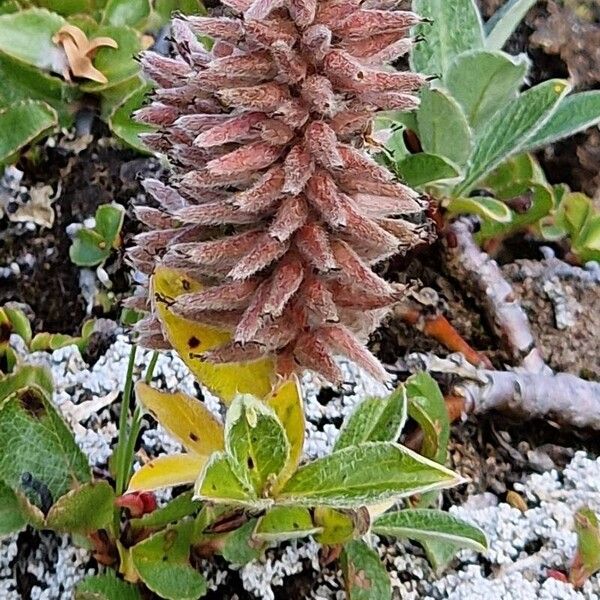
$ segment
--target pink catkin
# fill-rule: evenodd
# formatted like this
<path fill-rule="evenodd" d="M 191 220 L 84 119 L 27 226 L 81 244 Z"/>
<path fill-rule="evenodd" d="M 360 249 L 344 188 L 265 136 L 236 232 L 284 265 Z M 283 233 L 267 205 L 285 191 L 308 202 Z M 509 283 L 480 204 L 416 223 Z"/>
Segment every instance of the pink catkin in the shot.
<path fill-rule="evenodd" d="M 149 178 L 143 185 L 156 204 L 137 208 L 137 216 L 151 231 L 138 235 L 129 259 L 137 268 L 149 274 L 157 263 L 182 270 L 206 284 L 205 291 L 180 296 L 170 310 L 186 318 L 231 329 L 232 343 L 199 357 L 217 362 L 237 362 L 274 354 L 281 371 L 311 369 L 337 385 L 343 378 L 334 356 L 346 356 L 380 380 L 388 379 L 385 370 L 364 344 L 364 335 L 373 330 L 388 307 L 401 297 L 404 287 L 388 283 L 372 271 L 373 264 L 421 243 L 424 229 L 424 204 L 416 193 L 400 183 L 361 148 L 375 111 L 412 108 L 418 105 L 417 91 L 426 80 L 418 74 L 395 71 L 386 65 L 411 49 L 409 29 L 420 20 L 414 13 L 385 8 L 395 3 L 375 2 L 370 6 L 357 0 L 225 0 L 233 17 L 182 17 L 173 22 L 174 59 L 145 52 L 140 63 L 157 85 L 152 103 L 138 111 L 138 120 L 160 128 L 143 139 L 155 150 L 166 153 L 174 166 L 170 186 Z M 141 339 L 154 347 L 164 347 L 157 318 L 150 316 L 140 324 Z M 209 53 L 195 35 L 211 36 L 215 43 Z"/>

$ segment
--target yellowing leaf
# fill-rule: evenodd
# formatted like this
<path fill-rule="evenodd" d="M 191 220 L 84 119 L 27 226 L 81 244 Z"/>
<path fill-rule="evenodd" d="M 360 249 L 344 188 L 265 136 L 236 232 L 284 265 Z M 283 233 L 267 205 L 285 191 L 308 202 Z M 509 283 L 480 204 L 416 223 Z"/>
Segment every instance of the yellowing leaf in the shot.
<path fill-rule="evenodd" d="M 209 457 L 195 454 L 176 454 L 156 458 L 134 473 L 130 481 L 127 493 L 139 491 L 148 491 L 180 485 L 190 484 L 194 482 L 205 465 Z"/>
<path fill-rule="evenodd" d="M 293 375 L 290 379 L 284 380 L 273 392 L 266 402 L 275 412 L 284 428 L 290 447 L 289 457 L 284 468 L 278 477 L 273 489 L 273 494 L 284 485 L 296 470 L 301 460 L 304 443 L 305 423 L 302 394 L 297 377 Z"/>
<path fill-rule="evenodd" d="M 201 353 L 223 346 L 231 340 L 231 333 L 224 329 L 206 325 L 180 317 L 171 312 L 168 307 L 173 300 L 183 294 L 202 291 L 203 285 L 177 270 L 158 267 L 152 277 L 152 287 L 156 309 L 168 340 L 198 380 L 226 404 L 230 404 L 239 393 L 247 393 L 263 400 L 271 391 L 275 380 L 275 369 L 273 360 L 268 358 L 246 363 L 215 364 L 202 360 Z"/>
<path fill-rule="evenodd" d="M 138 382 L 135 387 L 136 397 L 138 401 L 165 429 L 185 447 L 188 452 L 203 455 L 209 455 L 216 451 L 224 449 L 223 425 L 206 407 L 202 402 L 197 399 L 180 392 L 173 393 L 161 392 L 142 382 Z"/>

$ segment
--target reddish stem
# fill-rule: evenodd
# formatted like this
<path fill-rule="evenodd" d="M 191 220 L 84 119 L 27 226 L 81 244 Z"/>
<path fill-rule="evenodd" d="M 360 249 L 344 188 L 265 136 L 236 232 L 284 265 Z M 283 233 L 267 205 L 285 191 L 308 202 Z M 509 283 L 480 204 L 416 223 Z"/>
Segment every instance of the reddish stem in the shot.
<path fill-rule="evenodd" d="M 469 345 L 469 344 L 453 326 L 443 315 L 426 315 L 417 309 L 413 308 L 402 307 L 396 313 L 402 320 L 411 325 L 418 326 L 424 333 L 437 341 L 453 352 L 461 352 L 472 365 L 488 368 L 493 368 L 488 358 L 480 353 Z"/>

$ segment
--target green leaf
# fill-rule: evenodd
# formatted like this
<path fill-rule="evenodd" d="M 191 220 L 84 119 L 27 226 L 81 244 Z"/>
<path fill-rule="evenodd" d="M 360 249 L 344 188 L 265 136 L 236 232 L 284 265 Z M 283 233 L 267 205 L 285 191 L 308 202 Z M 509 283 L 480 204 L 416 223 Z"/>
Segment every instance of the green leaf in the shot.
<path fill-rule="evenodd" d="M 58 499 L 48 513 L 46 523 L 49 528 L 59 532 L 87 534 L 109 526 L 113 515 L 113 505 L 115 497 L 114 489 L 105 481 L 87 483 L 69 492 Z"/>
<path fill-rule="evenodd" d="M 392 600 L 392 590 L 389 576 L 377 553 L 362 540 L 353 540 L 345 545 L 341 557 L 342 570 L 345 582 L 347 600 Z"/>
<path fill-rule="evenodd" d="M 231 460 L 224 452 L 216 452 L 211 456 L 196 482 L 195 489 L 195 498 L 219 504 L 227 504 L 247 506 L 261 506 L 265 501 L 260 501 L 253 492 L 247 489 L 238 478 L 232 468 Z"/>
<path fill-rule="evenodd" d="M 53 35 L 67 23 L 61 16 L 44 9 L 33 8 L 10 14 L 0 15 L 0 52 L 41 69 L 61 74 L 67 65 L 63 51 L 52 40 Z"/>
<path fill-rule="evenodd" d="M 470 548 L 480 551 L 486 551 L 488 544 L 485 534 L 478 528 L 458 519 L 443 511 L 432 509 L 409 509 L 383 514 L 374 521 L 372 528 L 375 533 L 399 539 L 408 539 L 422 543 L 431 541 L 448 543 L 452 545 L 455 551 L 461 548 Z"/>
<path fill-rule="evenodd" d="M 450 422 L 444 398 L 436 381 L 427 372 L 420 372 L 410 377 L 405 383 L 408 397 L 408 414 L 423 428 L 424 438 L 421 453 L 425 456 L 441 464 L 446 463 L 447 448 L 450 431 Z"/>
<path fill-rule="evenodd" d="M 114 135 L 121 139 L 124 143 L 141 152 L 148 153 L 149 151 L 139 138 L 140 134 L 156 131 L 154 127 L 137 122 L 132 117 L 133 112 L 140 108 L 143 104 L 147 94 L 151 89 L 150 85 L 144 83 L 126 97 L 122 101 L 113 111 L 110 115 L 108 121 L 109 126 Z"/>
<path fill-rule="evenodd" d="M 30 343 L 32 336 L 32 331 L 30 322 L 26 315 L 19 309 L 6 306 L 3 310 L 7 315 L 12 326 L 12 331 L 23 339 L 26 345 Z"/>
<path fill-rule="evenodd" d="M 78 345 L 82 338 L 72 336 L 64 334 L 53 334 L 46 332 L 37 333 L 32 340 L 30 345 L 30 349 L 32 352 L 41 351 L 52 351 L 72 345 Z"/>
<path fill-rule="evenodd" d="M 423 149 L 427 153 L 442 156 L 459 165 L 463 165 L 469 157 L 471 146 L 471 134 L 467 120 L 458 102 L 442 89 L 425 89 L 421 93 L 421 102 L 417 115 L 417 119 L 420 139 Z"/>
<path fill-rule="evenodd" d="M 483 187 L 500 195 L 506 189 L 511 187 L 518 182 L 527 182 L 543 184 L 547 183 L 544 174 L 536 160 L 529 154 L 519 154 L 508 159 L 488 175 L 482 183 Z"/>
<path fill-rule="evenodd" d="M 94 230 L 83 228 L 76 232 L 72 245 L 69 251 L 69 255 L 73 263 L 78 266 L 95 266 L 107 259 L 110 254 L 111 249 L 102 236 Z"/>
<path fill-rule="evenodd" d="M 402 384 L 391 394 L 385 398 L 369 398 L 360 403 L 344 422 L 334 447 L 334 451 L 372 441 L 397 441 L 407 418 L 407 407 L 406 390 Z"/>
<path fill-rule="evenodd" d="M 344 544 L 353 539 L 361 537 L 367 533 L 370 527 L 370 518 L 368 509 L 361 507 L 356 510 L 338 510 L 324 506 L 318 506 L 313 509 L 314 517 L 314 522 L 322 531 L 315 535 L 315 539 L 319 544 L 329 545 Z"/>
<path fill-rule="evenodd" d="M 531 7 L 535 4 L 537 0 L 509 0 L 493 15 L 485 25 L 486 37 L 485 46 L 491 50 L 501 50 L 510 37 Z"/>
<path fill-rule="evenodd" d="M 512 220 L 512 212 L 506 204 L 493 198 L 481 196 L 476 196 L 472 197 L 452 198 L 448 204 L 447 209 L 450 214 L 473 214 L 478 215 L 484 219 L 490 219 L 502 223 L 510 223 Z"/>
<path fill-rule="evenodd" d="M 397 171 L 404 181 L 411 187 L 421 187 L 434 182 L 447 179 L 452 179 L 460 175 L 460 169 L 442 156 L 424 153 L 419 153 L 407 156 L 397 164 Z"/>
<path fill-rule="evenodd" d="M 569 233 L 573 237 L 577 237 L 584 226 L 592 210 L 589 198 L 584 193 L 569 193 L 563 200 L 561 206 L 562 212 L 562 216 Z"/>
<path fill-rule="evenodd" d="M 300 506 L 315 506 L 319 505 L 343 508 L 351 508 L 403 497 L 430 490 L 451 487 L 460 482 L 460 478 L 451 471 L 397 444 L 389 442 L 369 442 L 356 446 L 345 448 L 311 462 L 299 468 L 295 475 L 288 481 L 277 499 L 278 504 L 292 504 Z"/>
<path fill-rule="evenodd" d="M 168 600 L 196 600 L 207 593 L 207 583 L 203 576 L 189 564 L 190 544 L 192 529 L 191 523 L 185 521 L 180 524 L 162 531 L 139 543 L 131 549 L 131 556 L 133 564 L 142 580 L 151 591 Z"/>
<path fill-rule="evenodd" d="M 532 136 L 528 140 L 522 151 L 529 151 L 550 145 L 556 141 L 573 135 L 600 123 L 600 90 L 593 90 L 569 95 L 562 101 L 550 119 Z"/>
<path fill-rule="evenodd" d="M 264 544 L 262 540 L 254 539 L 253 534 L 257 523 L 256 519 L 250 520 L 227 535 L 223 547 L 218 553 L 222 555 L 228 563 L 239 565 L 244 565 L 259 558 L 263 552 Z"/>
<path fill-rule="evenodd" d="M 62 126 L 70 126 L 73 121 L 74 108 L 71 106 L 78 94 L 76 86 L 67 84 L 59 78 L 48 74 L 32 66 L 11 57 L 0 52 L 0 79 L 3 83 L 0 87 L 0 109 L 5 108 L 25 100 L 37 100 L 44 101 L 57 111 L 59 121 Z"/>
<path fill-rule="evenodd" d="M 413 0 L 413 10 L 422 17 L 430 19 L 432 23 L 424 23 L 414 28 L 414 35 L 423 35 L 426 41 L 416 44 L 411 54 L 411 70 L 430 75 L 444 75 L 450 65 L 456 57 L 464 52 L 475 49 L 483 48 L 484 44 L 483 26 L 479 12 L 473 0 Z"/>
<path fill-rule="evenodd" d="M 445 76 L 444 81 L 453 98 L 457 100 L 466 115 L 468 122 L 475 131 L 482 129 L 494 114 L 516 98 L 520 88 L 523 84 L 529 67 L 529 61 L 526 55 L 513 57 L 502 52 L 494 52 L 482 50 L 476 50 L 461 55 L 453 62 Z"/>
<path fill-rule="evenodd" d="M 4 536 L 14 533 L 21 530 L 28 524 L 22 513 L 20 503 L 14 491 L 8 486 L 0 480 L 0 539 Z"/>
<path fill-rule="evenodd" d="M 575 516 L 575 529 L 578 541 L 577 552 L 571 568 L 569 579 L 572 584 L 577 587 L 582 587 L 587 579 L 600 570 L 600 532 L 598 519 L 595 513 L 589 507 L 585 507 L 578 510 Z"/>
<path fill-rule="evenodd" d="M 115 243 L 119 235 L 123 222 L 125 210 L 120 204 L 106 204 L 99 206 L 96 212 L 95 219 L 96 224 L 95 229 L 111 247 L 115 247 Z"/>
<path fill-rule="evenodd" d="M 35 4 L 40 7 L 45 8 L 66 17 L 78 14 L 92 11 L 96 2 L 93 0 L 36 0 Z"/>
<path fill-rule="evenodd" d="M 140 35 L 132 28 L 124 26 L 104 26 L 98 28 L 93 37 L 107 36 L 115 40 L 119 45 L 118 49 L 104 47 L 99 49 L 94 59 L 94 66 L 107 77 L 109 83 L 87 82 L 79 86 L 83 91 L 93 93 L 103 92 L 126 81 L 135 76 L 140 74 L 140 65 L 135 59 L 142 49 Z"/>
<path fill-rule="evenodd" d="M 165 24 L 171 19 L 172 15 L 175 11 L 180 11 L 184 14 L 188 15 L 197 14 L 206 14 L 203 4 L 198 0 L 155 0 L 155 12 L 160 16 L 161 24 Z"/>
<path fill-rule="evenodd" d="M 83 228 L 77 231 L 69 251 L 70 257 L 73 263 L 79 266 L 95 266 L 105 261 L 110 255 L 113 248 L 118 247 L 119 236 L 123 221 L 125 211 L 121 205 L 113 203 L 102 205 L 96 211 L 94 229 Z"/>
<path fill-rule="evenodd" d="M 8 14 L 20 11 L 22 7 L 17 0 L 2 0 L 0 3 L 0 14 Z"/>
<path fill-rule="evenodd" d="M 282 506 L 274 506 L 259 520 L 254 533 L 255 537 L 265 541 L 274 542 L 280 542 L 298 538 L 306 537 L 320 532 L 321 528 L 314 525 L 310 511 L 304 507 Z"/>
<path fill-rule="evenodd" d="M 74 600 L 141 600 L 140 590 L 137 587 L 118 578 L 110 571 L 104 574 L 88 576 L 78 584 L 75 591 Z"/>
<path fill-rule="evenodd" d="M 0 407 L 0 446 L 3 450 L 0 454 L 0 478 L 14 490 L 22 489 L 22 481 L 25 475 L 38 490 L 47 490 L 53 500 L 57 499 L 77 485 L 90 481 L 91 477 L 87 459 L 75 442 L 69 429 L 41 390 L 35 387 L 28 387 L 19 390 L 6 399 Z M 39 491 L 33 491 L 30 484 L 26 491 L 37 505 L 43 505 Z"/>
<path fill-rule="evenodd" d="M 529 225 L 534 224 L 544 217 L 550 214 L 554 205 L 552 190 L 550 186 L 524 181 L 519 181 L 502 189 L 497 195 L 500 200 L 513 204 L 521 204 L 525 207 L 529 206 L 527 210 L 511 210 L 512 216 L 510 222 L 506 224 L 497 221 L 485 220 L 481 223 L 481 228 L 476 237 L 479 241 L 521 229 Z"/>
<path fill-rule="evenodd" d="M 58 116 L 55 110 L 44 102 L 31 100 L 20 102 L 0 111 L 0 164 L 4 162 L 19 151 L 22 147 L 32 142 L 42 135 L 48 133 L 58 125 Z"/>
<path fill-rule="evenodd" d="M 570 88 L 569 84 L 562 80 L 550 80 L 532 88 L 520 95 L 517 99 L 495 114 L 489 121 L 475 141 L 475 146 L 463 181 L 454 192 L 455 196 L 465 195 L 479 180 L 510 156 L 517 153 L 525 146 L 527 141 L 551 116 Z"/>
<path fill-rule="evenodd" d="M 30 365 L 24 365 L 17 370 L 6 375 L 0 377 L 0 408 L 1 410 L 3 400 L 14 393 L 23 388 L 30 387 L 34 387 L 40 390 L 47 398 L 51 397 L 54 387 L 51 373 L 46 367 Z"/>
<path fill-rule="evenodd" d="M 102 25 L 110 25 L 118 27 L 125 26 L 136 27 L 140 26 L 149 15 L 151 9 L 149 0 L 108 0 L 104 12 L 102 19 Z"/>
<path fill-rule="evenodd" d="M 192 492 L 185 492 L 158 509 L 139 518 L 130 520 L 132 528 L 138 530 L 144 528 L 160 528 L 195 513 L 201 508 L 202 504 L 197 501 L 192 499 Z"/>
<path fill-rule="evenodd" d="M 284 429 L 274 411 L 262 402 L 248 395 L 242 395 L 235 399 L 227 413 L 225 428 L 225 449 L 231 459 L 230 463 L 237 477 L 258 496 L 262 496 L 268 482 L 273 482 L 285 466 L 290 450 L 289 445 Z"/>
<path fill-rule="evenodd" d="M 582 232 L 577 244 L 573 246 L 573 250 L 583 262 L 592 261 L 592 260 L 599 261 L 600 259 L 600 214 L 596 214 L 587 221 L 585 229 Z"/>

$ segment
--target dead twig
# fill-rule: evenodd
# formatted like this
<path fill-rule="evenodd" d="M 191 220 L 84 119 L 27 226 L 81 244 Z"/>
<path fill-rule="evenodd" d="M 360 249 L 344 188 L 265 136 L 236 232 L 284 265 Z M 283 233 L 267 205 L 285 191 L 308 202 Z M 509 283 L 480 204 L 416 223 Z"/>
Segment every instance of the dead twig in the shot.
<path fill-rule="evenodd" d="M 600 382 L 587 381 L 571 374 L 548 371 L 533 373 L 523 369 L 500 371 L 477 368 L 470 364 L 459 354 L 454 354 L 442 359 L 432 354 L 412 354 L 406 359 L 409 371 L 426 370 L 430 372 L 454 375 L 456 380 L 452 387 L 451 392 L 454 404 L 457 396 L 463 398 L 463 412 L 479 414 L 495 410 L 511 413 L 527 419 L 540 418 L 550 419 L 565 425 L 600 430 Z"/>
<path fill-rule="evenodd" d="M 527 316 L 515 297 L 511 286 L 504 278 L 496 262 L 486 253 L 482 251 L 473 239 L 473 221 L 464 217 L 455 221 L 448 226 L 445 238 L 446 260 L 449 273 L 465 287 L 477 301 L 483 300 L 483 308 L 493 330 L 505 343 L 513 358 L 530 372 L 548 372 L 549 368 L 545 364 L 540 351 L 536 346 Z"/>

